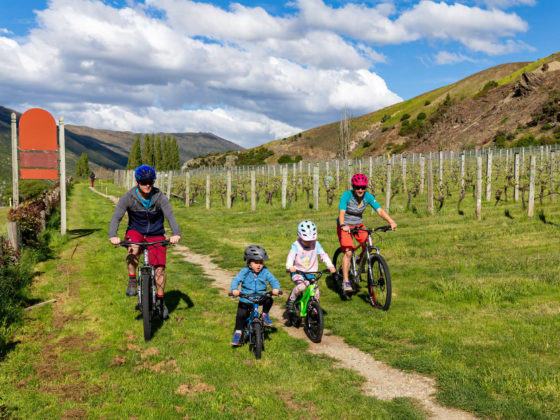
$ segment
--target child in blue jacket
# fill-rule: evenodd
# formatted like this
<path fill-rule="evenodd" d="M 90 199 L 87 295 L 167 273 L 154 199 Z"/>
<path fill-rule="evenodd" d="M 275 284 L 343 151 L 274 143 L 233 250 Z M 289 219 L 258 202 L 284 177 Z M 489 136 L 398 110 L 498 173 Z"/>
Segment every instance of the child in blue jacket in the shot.
<path fill-rule="evenodd" d="M 245 294 L 265 294 L 267 287 L 267 283 L 271 285 L 273 295 L 278 295 L 280 286 L 279 282 L 272 274 L 264 264 L 264 260 L 269 258 L 266 252 L 260 245 L 249 245 L 244 252 L 244 260 L 247 261 L 247 267 L 244 267 L 232 280 L 231 287 L 231 291 L 234 296 L 240 296 L 239 284 L 242 283 L 241 292 Z M 231 343 L 234 346 L 239 346 L 243 325 L 253 308 L 253 303 L 246 299 L 240 297 L 237 311 L 235 327 L 235 331 Z M 268 315 L 273 303 L 273 299 L 269 296 L 263 304 L 263 318 L 265 327 L 273 325 Z"/>

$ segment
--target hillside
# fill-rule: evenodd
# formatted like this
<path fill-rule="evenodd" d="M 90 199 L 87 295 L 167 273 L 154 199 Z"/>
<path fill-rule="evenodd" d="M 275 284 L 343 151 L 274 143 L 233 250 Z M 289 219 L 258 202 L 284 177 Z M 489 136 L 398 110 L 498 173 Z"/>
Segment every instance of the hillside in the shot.
<path fill-rule="evenodd" d="M 459 150 L 484 147 L 494 144 L 500 147 L 531 141 L 531 135 L 538 142 L 550 142 L 559 140 L 560 105 L 558 94 L 560 90 L 560 52 L 538 61 L 502 64 L 485 70 L 454 83 L 368 114 L 350 119 L 351 135 L 350 149 L 351 157 L 375 156 L 387 153 L 424 152 L 442 150 Z M 276 140 L 254 149 L 247 149 L 243 154 L 266 148 L 272 155 L 267 158 L 267 162 L 275 164 L 280 156 L 286 154 L 293 158 L 300 154 L 305 159 L 336 159 L 339 146 L 339 121 L 328 124 L 310 129 L 288 138 Z M 197 159 L 190 163 L 196 167 Z M 214 156 L 215 161 L 219 161 L 220 156 Z"/>
<path fill-rule="evenodd" d="M 67 167 L 72 171 L 79 156 L 85 152 L 88 156 L 90 162 L 94 168 L 101 167 L 116 169 L 125 167 L 130 149 L 138 133 L 96 129 L 88 127 L 68 124 L 65 127 L 65 136 L 67 152 Z M 229 150 L 243 150 L 239 145 L 209 133 L 161 133 L 154 133 L 158 136 L 170 135 L 177 139 L 181 162 L 185 161 L 201 154 L 218 152 L 222 153 Z M 11 133 L 11 114 L 13 110 L 0 106 L 0 160 L 1 166 L 0 179 L 10 177 L 11 171 L 10 155 Z M 16 112 L 18 120 L 22 113 Z"/>

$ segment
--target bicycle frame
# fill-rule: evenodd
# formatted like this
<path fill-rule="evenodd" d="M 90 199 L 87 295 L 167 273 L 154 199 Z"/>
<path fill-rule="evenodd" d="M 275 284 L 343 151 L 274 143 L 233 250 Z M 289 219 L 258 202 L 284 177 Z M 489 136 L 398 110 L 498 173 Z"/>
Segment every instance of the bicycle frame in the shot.
<path fill-rule="evenodd" d="M 300 317 L 302 318 L 307 316 L 307 307 L 310 299 L 315 298 L 316 281 L 315 277 L 307 278 L 306 274 L 303 279 L 310 281 L 309 285 L 303 293 L 301 297 L 294 302 L 295 307 L 299 302 L 300 306 Z"/>

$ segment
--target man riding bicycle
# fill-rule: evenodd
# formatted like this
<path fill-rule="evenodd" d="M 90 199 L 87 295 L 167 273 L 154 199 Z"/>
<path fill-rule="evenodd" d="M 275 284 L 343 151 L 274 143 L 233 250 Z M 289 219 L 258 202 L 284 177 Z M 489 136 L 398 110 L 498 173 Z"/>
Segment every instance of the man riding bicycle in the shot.
<path fill-rule="evenodd" d="M 398 226 L 392 219 L 380 206 L 373 195 L 366 191 L 368 184 L 368 179 L 364 174 L 358 173 L 353 175 L 351 179 L 352 189 L 345 192 L 341 195 L 339 206 L 339 216 L 337 220 L 337 232 L 341 246 L 345 252 L 342 261 L 343 283 L 343 289 L 345 292 L 352 291 L 352 287 L 348 279 L 348 275 L 352 253 L 354 246 L 353 237 L 349 230 L 354 228 L 365 229 L 362 216 L 368 204 L 376 211 L 378 215 L 390 224 L 392 231 Z M 361 231 L 353 235 L 361 245 L 367 240 L 368 235 L 366 231 Z"/>
<path fill-rule="evenodd" d="M 124 194 L 119 200 L 111 220 L 109 228 L 109 239 L 112 244 L 117 245 L 122 241 L 117 235 L 119 224 L 126 212 L 128 216 L 128 225 L 125 240 L 136 242 L 153 242 L 165 240 L 164 216 L 167 220 L 172 230 L 172 235 L 169 239 L 170 243 L 175 244 L 180 241 L 180 229 L 174 215 L 168 198 L 157 188 L 153 186 L 156 175 L 155 169 L 147 165 L 142 165 L 135 169 L 135 177 L 137 185 Z M 165 272 L 166 256 L 166 247 L 159 244 L 148 247 L 150 263 L 155 267 L 155 278 L 157 293 L 156 308 L 160 317 L 164 319 L 168 319 L 168 310 L 163 300 L 166 278 Z M 136 276 L 140 247 L 132 244 L 128 249 L 127 261 L 129 279 L 125 295 L 131 297 L 137 295 L 137 280 Z"/>

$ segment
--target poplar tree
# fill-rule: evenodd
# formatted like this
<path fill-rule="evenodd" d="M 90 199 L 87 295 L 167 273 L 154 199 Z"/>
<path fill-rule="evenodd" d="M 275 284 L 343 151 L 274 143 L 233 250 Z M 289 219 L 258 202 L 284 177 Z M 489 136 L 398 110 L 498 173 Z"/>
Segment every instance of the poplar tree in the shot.
<path fill-rule="evenodd" d="M 171 164 L 171 169 L 175 170 L 179 170 L 181 168 L 179 151 L 178 146 L 177 140 L 174 136 L 172 139 L 171 148 L 172 155 Z"/>
<path fill-rule="evenodd" d="M 147 133 L 144 138 L 144 141 L 142 149 L 142 160 L 143 164 L 149 165 L 152 166 L 154 165 L 154 157 L 153 142 L 149 135 Z"/>
<path fill-rule="evenodd" d="M 161 139 L 162 138 L 158 137 L 155 140 L 155 146 L 154 161 L 155 169 L 158 170 L 162 170 L 162 148 Z"/>
<path fill-rule="evenodd" d="M 87 177 L 90 173 L 89 165 L 89 161 L 88 157 L 86 153 L 82 153 L 76 164 L 75 173 L 76 177 Z"/>
<path fill-rule="evenodd" d="M 142 156 L 140 142 L 140 135 L 138 135 L 135 140 L 129 155 L 127 164 L 126 168 L 129 169 L 134 169 L 142 164 Z"/>

